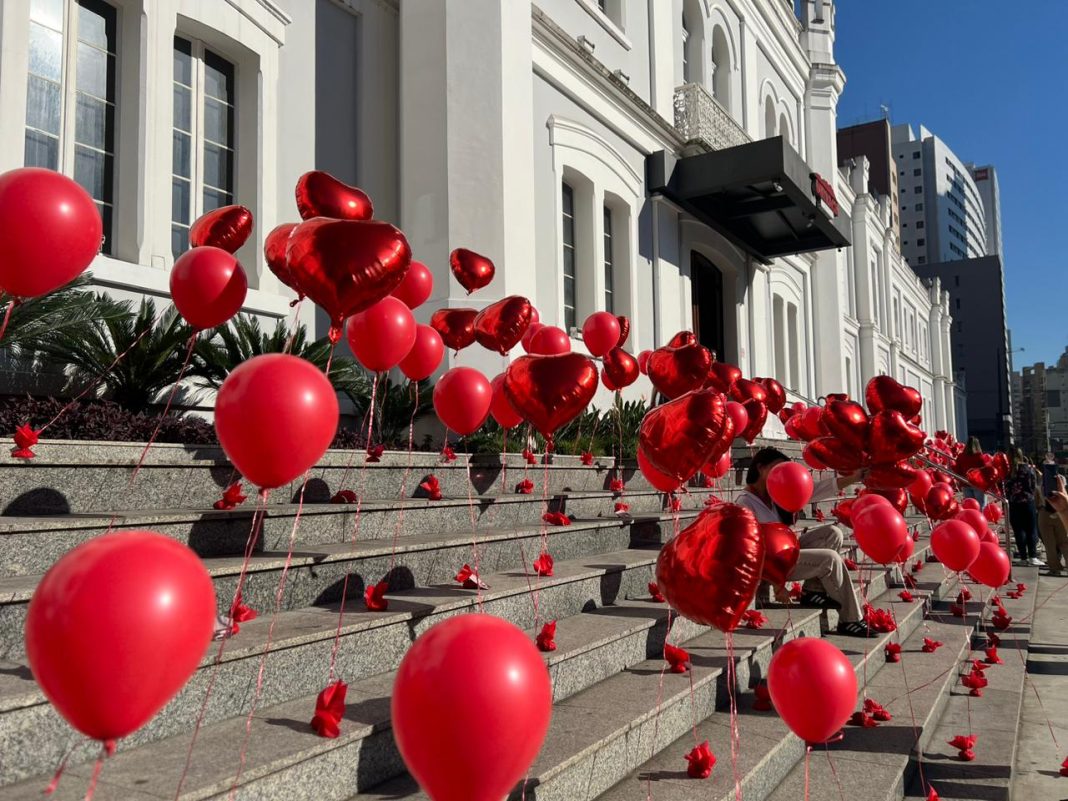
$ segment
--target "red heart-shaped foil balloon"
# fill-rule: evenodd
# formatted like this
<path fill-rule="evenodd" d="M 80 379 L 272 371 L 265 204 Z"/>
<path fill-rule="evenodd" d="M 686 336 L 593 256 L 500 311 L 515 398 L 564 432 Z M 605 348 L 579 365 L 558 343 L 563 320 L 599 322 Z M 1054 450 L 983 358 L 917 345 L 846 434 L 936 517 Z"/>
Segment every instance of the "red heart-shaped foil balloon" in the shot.
<path fill-rule="evenodd" d="M 690 525 L 661 549 L 656 568 L 657 585 L 670 606 L 691 621 L 704 625 L 712 625 L 727 633 L 735 629 L 750 603 L 760 582 L 765 558 L 765 548 L 756 519 L 748 509 L 732 504 L 719 504 L 705 511 Z"/>
<path fill-rule="evenodd" d="M 676 333 L 668 343 L 666 347 L 676 348 L 685 346 L 699 344 L 696 335 L 690 331 L 681 331 Z"/>
<path fill-rule="evenodd" d="M 620 335 L 616 345 L 617 348 L 622 348 L 628 339 L 630 332 L 630 322 L 629 317 L 622 315 L 618 315 L 617 318 L 620 328 Z"/>
<path fill-rule="evenodd" d="M 705 464 L 718 458 L 729 446 L 735 435 L 734 426 L 727 412 L 724 397 L 713 390 L 699 390 L 652 408 L 645 416 L 639 428 L 639 444 L 649 462 L 660 472 L 679 481 L 686 481 Z"/>
<path fill-rule="evenodd" d="M 809 463 L 813 460 L 837 471 L 850 472 L 859 469 L 862 464 L 863 453 L 852 447 L 847 445 L 835 437 L 826 436 L 817 438 L 809 442 L 804 448 L 804 457 Z"/>
<path fill-rule="evenodd" d="M 758 399 L 752 398 L 744 402 L 743 405 L 748 415 L 748 422 L 744 430 L 740 435 L 748 444 L 752 444 L 755 439 L 762 431 L 766 421 L 768 410 L 765 404 Z"/>
<path fill-rule="evenodd" d="M 493 279 L 495 272 L 495 266 L 490 259 L 475 252 L 464 248 L 456 248 L 450 255 L 450 265 L 453 275 L 469 294 L 489 284 Z"/>
<path fill-rule="evenodd" d="M 761 402 L 765 402 L 767 398 L 767 392 L 764 386 L 756 381 L 743 378 L 739 378 L 734 383 L 730 392 L 731 396 L 738 402 L 743 403 L 749 400 L 756 400 Z"/>
<path fill-rule="evenodd" d="M 986 466 L 979 468 L 974 468 L 970 469 L 965 473 L 965 477 L 972 486 L 984 492 L 988 491 L 993 485 L 997 483 L 996 472 L 991 466 Z"/>
<path fill-rule="evenodd" d="M 590 359 L 577 352 L 553 355 L 525 355 L 514 361 L 506 371 L 504 393 L 517 412 L 532 424 L 551 444 L 553 435 L 557 429 L 577 416 L 592 400 L 598 385 L 597 368 Z"/>
<path fill-rule="evenodd" d="M 759 524 L 759 531 L 764 543 L 765 557 L 762 573 L 762 579 L 776 586 L 785 586 L 800 556 L 800 545 L 796 534 L 791 527 L 781 523 Z"/>
<path fill-rule="evenodd" d="M 950 487 L 943 483 L 937 483 L 929 489 L 924 502 L 927 516 L 935 520 L 944 520 L 953 517 L 959 510 L 959 506 Z"/>
<path fill-rule="evenodd" d="M 868 452 L 873 464 L 893 464 L 908 458 L 918 452 L 923 446 L 925 435 L 923 431 L 907 422 L 900 411 L 885 409 L 874 414 L 871 418 L 868 435 Z"/>
<path fill-rule="evenodd" d="M 430 326 L 438 332 L 447 347 L 455 351 L 461 350 L 475 341 L 475 321 L 478 314 L 477 310 L 469 308 L 444 308 L 436 311 L 431 315 Z"/>
<path fill-rule="evenodd" d="M 298 223 L 284 223 L 277 226 L 268 233 L 264 243 L 264 254 L 267 265 L 271 271 L 283 284 L 297 292 L 299 298 L 303 298 L 304 294 L 297 285 L 296 278 L 289 267 L 286 254 L 289 239 L 293 230 L 297 227 Z"/>
<path fill-rule="evenodd" d="M 651 353 L 647 366 L 647 373 L 654 387 L 661 393 L 671 399 L 677 398 L 686 393 L 701 387 L 705 380 L 711 364 L 711 356 L 708 350 L 699 344 L 694 343 L 675 347 L 670 346 L 659 348 Z"/>
<path fill-rule="evenodd" d="M 371 220 L 373 216 L 373 205 L 368 195 L 357 187 L 349 186 L 323 171 L 310 171 L 301 176 L 296 185 L 295 193 L 298 212 L 303 220 L 309 220 L 318 217 L 355 221 L 364 221 Z"/>
<path fill-rule="evenodd" d="M 822 407 L 814 406 L 806 409 L 797 416 L 798 422 L 796 429 L 800 438 L 806 441 L 811 441 L 821 437 L 828 436 L 829 432 L 826 427 L 822 419 Z"/>
<path fill-rule="evenodd" d="M 889 490 L 902 489 L 913 483 L 916 479 L 918 471 L 905 463 L 895 464 L 875 464 L 868 472 L 864 480 L 865 486 L 877 490 Z"/>
<path fill-rule="evenodd" d="M 851 401 L 835 400 L 827 403 L 822 412 L 821 419 L 823 426 L 836 438 L 851 448 L 862 450 L 866 449 L 869 423 L 869 417 L 861 405 Z"/>
<path fill-rule="evenodd" d="M 621 388 L 628 386 L 636 381 L 639 375 L 639 369 L 637 360 L 620 347 L 616 347 L 607 353 L 603 358 L 603 369 L 614 386 Z"/>
<path fill-rule="evenodd" d="M 326 311 L 331 321 L 330 338 L 333 343 L 339 338 L 344 319 L 373 305 L 391 292 L 403 280 L 411 262 L 411 250 L 403 233 L 392 225 L 379 221 L 362 221 L 331 219 L 320 217 L 299 224 L 291 233 L 287 248 L 287 262 L 299 290 Z"/>
<path fill-rule="evenodd" d="M 922 398 L 916 389 L 901 384 L 889 376 L 881 375 L 871 379 L 865 388 L 865 398 L 869 411 L 873 414 L 883 410 L 891 410 L 900 412 L 907 419 L 919 413 L 922 406 Z"/>
<path fill-rule="evenodd" d="M 768 411 L 773 414 L 779 414 L 784 408 L 787 400 L 785 390 L 779 381 L 773 378 L 760 378 L 755 380 L 759 381 L 765 388 L 767 395 L 765 402 L 768 407 Z"/>
<path fill-rule="evenodd" d="M 741 370 L 734 365 L 723 362 L 713 362 L 710 367 L 706 380 L 705 386 L 711 387 L 722 393 L 730 394 L 735 383 L 741 378 L 742 374 Z"/>
<path fill-rule="evenodd" d="M 527 298 L 520 296 L 509 296 L 492 304 L 484 309 L 475 317 L 474 326 L 475 339 L 484 347 L 498 352 L 505 356 L 522 338 L 532 320 L 532 305 Z"/>
<path fill-rule="evenodd" d="M 228 205 L 206 213 L 197 219 L 189 229 L 190 247 L 211 246 L 219 248 L 233 254 L 245 244 L 253 230 L 253 215 L 249 209 L 241 205 Z"/>

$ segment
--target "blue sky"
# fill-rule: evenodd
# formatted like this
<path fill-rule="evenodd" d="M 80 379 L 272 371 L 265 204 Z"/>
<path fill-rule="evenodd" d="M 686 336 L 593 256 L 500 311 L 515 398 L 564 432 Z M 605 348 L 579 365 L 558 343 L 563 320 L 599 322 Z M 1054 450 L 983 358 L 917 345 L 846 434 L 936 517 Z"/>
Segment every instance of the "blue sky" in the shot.
<path fill-rule="evenodd" d="M 962 160 L 994 164 L 998 171 L 1001 198 L 1007 310 L 1014 348 L 1026 348 L 1013 356 L 1015 367 L 1040 361 L 1054 362 L 1068 345 L 1068 186 L 1068 0 L 1031 0 L 1016 4 L 990 0 L 838 0 L 836 54 L 848 80 L 838 108 L 840 126 L 881 117 L 880 103 L 889 106 L 893 123 L 923 124 L 947 143 Z"/>

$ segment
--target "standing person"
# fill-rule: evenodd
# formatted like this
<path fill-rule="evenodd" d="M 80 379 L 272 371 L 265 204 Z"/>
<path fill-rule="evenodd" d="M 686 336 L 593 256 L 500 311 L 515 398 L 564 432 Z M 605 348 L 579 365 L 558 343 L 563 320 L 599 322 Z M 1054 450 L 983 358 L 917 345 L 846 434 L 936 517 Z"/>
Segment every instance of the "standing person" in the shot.
<path fill-rule="evenodd" d="M 789 579 L 804 581 L 806 588 L 800 599 L 801 605 L 840 610 L 837 633 L 853 636 L 871 636 L 871 631 L 865 622 L 861 605 L 840 551 L 844 538 L 841 528 L 831 523 L 800 531 L 798 535 L 801 553 Z M 759 523 L 782 523 L 793 527 L 797 516 L 778 507 L 771 499 L 767 489 L 767 475 L 777 465 L 791 460 L 779 450 L 768 447 L 760 450 L 752 457 L 746 476 L 746 487 L 733 502 L 752 511 Z M 842 489 L 862 479 L 863 470 L 840 478 L 833 474 L 816 482 L 811 502 L 833 498 Z M 789 600 L 783 587 L 776 587 L 776 597 L 781 603 Z"/>
<path fill-rule="evenodd" d="M 1062 562 L 1068 568 L 1068 531 L 1063 517 L 1058 513 L 1060 500 L 1057 494 L 1063 491 L 1064 479 L 1057 472 L 1057 467 L 1052 454 L 1047 454 L 1043 465 L 1041 485 L 1037 495 L 1038 507 L 1038 528 L 1045 549 L 1046 563 L 1051 576 L 1060 576 L 1062 572 Z"/>
<path fill-rule="evenodd" d="M 967 471 L 974 468 L 981 468 L 985 465 L 984 454 L 979 439 L 975 436 L 971 436 L 968 441 L 963 452 L 958 458 L 954 467 L 955 472 L 962 477 L 966 476 Z M 971 498 L 977 501 L 982 509 L 985 505 L 985 493 L 969 484 L 965 484 L 963 492 L 965 498 Z"/>
<path fill-rule="evenodd" d="M 1015 538 L 1019 563 L 1038 565 L 1044 564 L 1037 557 L 1037 514 L 1035 502 L 1037 479 L 1035 470 L 1018 447 L 1013 453 L 1011 463 L 1011 471 L 1005 482 L 1005 492 L 1009 505 L 1009 521 Z"/>

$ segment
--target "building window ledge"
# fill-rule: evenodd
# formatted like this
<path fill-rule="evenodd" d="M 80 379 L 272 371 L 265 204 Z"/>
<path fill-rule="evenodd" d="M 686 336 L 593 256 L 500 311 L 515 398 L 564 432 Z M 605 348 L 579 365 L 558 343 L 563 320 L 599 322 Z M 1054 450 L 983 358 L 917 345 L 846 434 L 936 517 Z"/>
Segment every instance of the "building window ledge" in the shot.
<path fill-rule="evenodd" d="M 630 51 L 633 46 L 630 40 L 623 31 L 605 12 L 601 10 L 596 0 L 575 0 L 613 39 L 615 39 L 625 50 Z"/>

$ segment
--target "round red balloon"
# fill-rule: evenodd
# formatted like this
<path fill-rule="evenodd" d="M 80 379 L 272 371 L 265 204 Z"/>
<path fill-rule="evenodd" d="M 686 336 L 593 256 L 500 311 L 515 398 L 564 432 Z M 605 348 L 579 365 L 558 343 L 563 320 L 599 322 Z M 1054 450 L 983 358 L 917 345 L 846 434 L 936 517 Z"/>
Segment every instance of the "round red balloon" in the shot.
<path fill-rule="evenodd" d="M 245 301 L 248 287 L 246 274 L 238 261 L 228 252 L 217 247 L 203 246 L 190 249 L 176 259 L 170 275 L 170 290 L 174 304 L 184 319 L 197 330 L 213 328 L 227 322 L 240 310 Z"/>
<path fill-rule="evenodd" d="M 430 297 L 433 287 L 433 277 L 431 272 L 422 262 L 412 261 L 408 271 L 399 285 L 393 290 L 391 294 L 406 304 L 410 309 L 414 309 L 421 305 Z"/>
<path fill-rule="evenodd" d="M 616 346 L 620 339 L 621 330 L 618 318 L 608 312 L 603 312 L 592 313 L 583 324 L 582 332 L 583 340 L 592 356 L 599 358 Z"/>
<path fill-rule="evenodd" d="M 265 489 L 280 487 L 296 479 L 316 464 L 332 442 L 338 426 L 339 407 L 335 390 L 323 373 L 308 361 L 292 355 L 275 353 L 256 356 L 238 365 L 226 378 L 218 392 L 215 405 L 215 427 L 220 444 L 227 456 L 241 474 L 255 486 Z"/>
<path fill-rule="evenodd" d="M 491 383 L 492 393 L 491 414 L 501 427 L 507 429 L 513 428 L 523 422 L 523 418 L 515 409 L 504 393 L 505 372 L 495 377 Z"/>
<path fill-rule="evenodd" d="M 520 343 L 526 353 L 531 353 L 531 343 L 534 335 L 545 326 L 541 323 L 534 320 L 532 315 L 531 322 L 520 341 Z"/>
<path fill-rule="evenodd" d="M 851 514 L 854 536 L 861 550 L 874 561 L 881 564 L 889 564 L 896 561 L 910 536 L 904 517 L 883 497 L 881 503 L 875 503 L 857 512 L 857 506 L 861 499 L 854 503 Z"/>
<path fill-rule="evenodd" d="M 960 504 L 962 510 L 971 510 L 980 511 L 981 509 L 979 502 L 975 499 L 970 497 L 964 499 Z"/>
<path fill-rule="evenodd" d="M 416 340 L 416 323 L 407 305 L 396 297 L 387 296 L 366 310 L 350 317 L 346 323 L 346 331 L 349 344 L 355 356 L 365 368 L 373 372 L 383 372 L 397 366 L 411 350 Z"/>
<path fill-rule="evenodd" d="M 857 702 L 857 678 L 852 664 L 842 651 L 829 641 L 816 637 L 805 637 L 792 640 L 777 650 L 768 667 L 768 690 L 776 710 L 790 729 L 800 738 L 810 744 L 819 744 L 828 741 L 842 728 L 851 716 Z"/>
<path fill-rule="evenodd" d="M 75 729 L 92 739 L 108 741 L 124 737 L 139 729 L 177 693 L 197 668 L 211 640 L 217 608 L 212 580 L 200 559 L 188 547 L 168 537 L 145 531 L 126 531 L 98 537 L 66 553 L 48 571 L 37 586 L 30 603 L 25 624 L 26 652 L 34 676 L 47 698 Z"/>
<path fill-rule="evenodd" d="M 982 538 L 983 533 L 988 530 L 987 520 L 977 508 L 971 507 L 966 507 L 962 504 L 961 510 L 955 515 L 954 519 L 964 522 L 973 528 L 978 536 Z"/>
<path fill-rule="evenodd" d="M 980 538 L 972 526 L 961 520 L 945 520 L 934 528 L 931 534 L 931 547 L 934 554 L 950 571 L 966 571 L 979 555 L 980 547 Z"/>
<path fill-rule="evenodd" d="M 488 416 L 492 402 L 493 391 L 490 383 L 481 372 L 473 368 L 460 366 L 452 368 L 442 375 L 434 386 L 433 403 L 438 417 L 447 428 L 463 436 L 471 434 L 481 426 Z"/>
<path fill-rule="evenodd" d="M 552 708 L 552 690 L 545 662 L 529 637 L 510 622 L 487 614 L 465 614 L 440 622 L 421 635 L 406 653 L 396 673 L 391 702 L 391 722 L 397 746 L 411 774 L 434 801 L 499 801 L 509 794 L 526 773 L 540 749 L 549 725 Z"/>
<path fill-rule="evenodd" d="M 293 230 L 297 227 L 297 223 L 284 223 L 277 226 L 269 232 L 264 242 L 264 252 L 265 260 L 270 270 L 283 284 L 297 292 L 299 298 L 303 298 L 304 294 L 299 287 L 295 276 L 289 268 L 286 255 L 289 238 Z"/>
<path fill-rule="evenodd" d="M 767 489 L 770 496 L 777 505 L 789 512 L 799 512 L 808 502 L 812 495 L 814 487 L 811 473 L 804 466 L 794 462 L 786 462 L 776 465 L 767 475 Z"/>
<path fill-rule="evenodd" d="M 997 588 L 1003 585 L 1008 580 L 1011 573 L 1011 562 L 1006 552 L 995 542 L 981 542 L 978 554 L 968 569 L 969 574 L 977 581 L 992 588 Z"/>
<path fill-rule="evenodd" d="M 0 243 L 0 289 L 17 298 L 35 297 L 51 292 L 70 282 L 86 269 L 100 250 L 103 238 L 101 217 L 93 200 L 78 183 L 56 172 L 33 167 L 15 169 L 0 175 Z"/>
<path fill-rule="evenodd" d="M 648 361 L 653 351 L 647 349 L 640 352 L 637 357 L 640 372 L 643 374 L 647 374 Z"/>
<path fill-rule="evenodd" d="M 532 355 L 557 355 L 569 353 L 571 349 L 570 338 L 566 332 L 556 326 L 543 326 L 532 336 L 527 350 Z"/>
<path fill-rule="evenodd" d="M 439 333 L 431 326 L 419 324 L 416 328 L 415 341 L 408 353 L 399 363 L 399 367 L 406 377 L 413 381 L 420 381 L 426 379 L 440 366 L 444 353 L 444 344 Z"/>
<path fill-rule="evenodd" d="M 735 436 L 741 436 L 748 426 L 749 420 L 748 412 L 743 404 L 732 400 L 725 404 L 727 413 L 734 425 Z"/>

